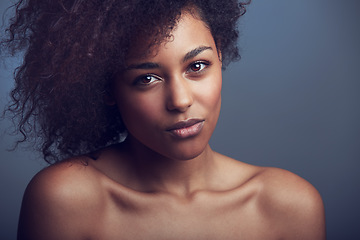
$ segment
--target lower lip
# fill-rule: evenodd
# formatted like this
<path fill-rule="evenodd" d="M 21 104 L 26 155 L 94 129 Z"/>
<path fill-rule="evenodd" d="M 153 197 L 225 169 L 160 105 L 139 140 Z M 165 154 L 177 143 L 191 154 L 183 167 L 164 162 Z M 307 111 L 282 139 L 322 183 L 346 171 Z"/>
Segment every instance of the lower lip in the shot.
<path fill-rule="evenodd" d="M 168 131 L 172 134 L 172 135 L 178 138 L 187 138 L 195 136 L 199 134 L 202 129 L 204 125 L 204 121 L 202 121 L 195 124 L 185 128 L 176 129 Z"/>

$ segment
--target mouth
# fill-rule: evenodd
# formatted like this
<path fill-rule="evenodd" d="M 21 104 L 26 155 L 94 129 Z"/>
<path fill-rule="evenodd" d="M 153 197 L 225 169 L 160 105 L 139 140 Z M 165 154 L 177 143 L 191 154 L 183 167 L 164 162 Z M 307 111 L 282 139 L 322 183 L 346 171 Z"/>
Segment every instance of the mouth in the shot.
<path fill-rule="evenodd" d="M 174 136 L 181 139 L 186 138 L 192 137 L 198 135 L 201 131 L 203 127 L 204 123 L 204 120 L 198 119 L 189 119 L 184 121 L 180 121 L 175 124 L 167 129 L 165 130 L 169 132 Z"/>

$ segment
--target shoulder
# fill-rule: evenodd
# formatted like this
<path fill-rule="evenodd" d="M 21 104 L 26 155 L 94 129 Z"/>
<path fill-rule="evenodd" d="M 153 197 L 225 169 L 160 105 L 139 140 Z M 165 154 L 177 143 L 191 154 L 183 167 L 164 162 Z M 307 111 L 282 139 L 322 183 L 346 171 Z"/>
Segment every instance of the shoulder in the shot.
<path fill-rule="evenodd" d="M 258 174 L 257 178 L 261 183 L 263 187 L 261 193 L 262 197 L 276 206 L 278 204 L 284 207 L 283 204 L 288 204 L 294 207 L 296 205 L 300 207 L 303 206 L 311 207 L 311 206 L 315 207 L 319 204 L 323 205 L 322 204 L 321 196 L 318 192 L 309 182 L 295 174 L 283 169 L 275 168 L 263 168 L 263 170 Z"/>
<path fill-rule="evenodd" d="M 279 227 L 279 232 L 291 239 L 325 239 L 325 226 L 323 202 L 319 193 L 311 184 L 302 178 L 286 170 L 275 168 L 263 168 L 256 177 L 261 186 L 261 190 L 259 192 L 259 204 L 261 209 L 264 214 L 274 225 Z"/>
<path fill-rule="evenodd" d="M 87 164 L 86 159 L 79 158 L 75 158 L 51 166 L 44 169 L 34 176 L 34 177 L 30 182 L 25 193 L 25 197 L 35 197 L 43 200 L 44 201 L 50 200 L 62 203 L 62 200 L 68 200 L 67 197 L 74 201 L 74 202 L 84 200 L 81 198 L 89 197 L 90 194 L 97 196 L 93 194 L 101 189 L 101 182 L 96 170 Z"/>
<path fill-rule="evenodd" d="M 104 194 L 101 194 L 101 182 L 95 170 L 90 167 L 81 159 L 73 159 L 49 167 L 39 172 L 30 182 L 25 192 L 22 205 L 19 224 L 18 235 L 19 239 L 77 239 L 83 237 L 81 234 L 88 232 L 87 226 L 92 226 L 91 221 L 100 213 Z M 87 212 L 91 212 L 92 217 L 87 216 Z"/>

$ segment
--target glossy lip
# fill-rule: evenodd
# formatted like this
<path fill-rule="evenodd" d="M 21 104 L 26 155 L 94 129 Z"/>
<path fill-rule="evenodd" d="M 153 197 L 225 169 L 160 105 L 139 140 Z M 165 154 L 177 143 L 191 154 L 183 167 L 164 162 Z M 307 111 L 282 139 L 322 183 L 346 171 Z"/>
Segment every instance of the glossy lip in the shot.
<path fill-rule="evenodd" d="M 171 133 L 174 136 L 178 138 L 186 138 L 195 136 L 199 134 L 202 129 L 204 124 L 204 120 L 200 119 L 189 119 L 187 120 L 178 122 L 167 129 L 165 130 Z"/>

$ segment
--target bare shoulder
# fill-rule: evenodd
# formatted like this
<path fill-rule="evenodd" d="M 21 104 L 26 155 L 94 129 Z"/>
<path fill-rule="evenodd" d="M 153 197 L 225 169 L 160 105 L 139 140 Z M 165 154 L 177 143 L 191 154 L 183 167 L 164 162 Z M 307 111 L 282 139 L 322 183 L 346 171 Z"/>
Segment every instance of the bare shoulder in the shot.
<path fill-rule="evenodd" d="M 323 202 L 319 193 L 311 184 L 302 178 L 286 170 L 275 168 L 262 168 L 262 171 L 257 176 L 257 180 L 262 186 L 259 196 L 259 201 L 260 207 L 265 216 L 270 219 L 274 226 L 279 226 L 279 231 L 288 239 L 325 239 L 325 226 Z"/>
<path fill-rule="evenodd" d="M 42 170 L 32 179 L 27 188 L 24 195 L 20 217 L 18 233 L 18 239 L 78 239 L 86 237 L 82 234 L 90 232 L 87 226 L 95 225 L 91 222 L 101 211 L 100 207 L 103 195 L 100 181 L 95 170 L 90 167 L 81 159 L 71 159 L 71 160 L 56 164 Z"/>

